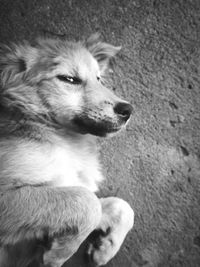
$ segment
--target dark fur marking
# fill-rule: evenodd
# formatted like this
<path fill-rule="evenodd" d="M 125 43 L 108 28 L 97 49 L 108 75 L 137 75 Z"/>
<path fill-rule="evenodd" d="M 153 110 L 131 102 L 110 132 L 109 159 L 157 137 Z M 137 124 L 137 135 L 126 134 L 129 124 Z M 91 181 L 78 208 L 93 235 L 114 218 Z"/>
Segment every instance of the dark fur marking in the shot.
<path fill-rule="evenodd" d="M 26 63 L 23 59 L 19 59 L 18 63 L 19 71 L 20 72 L 22 72 L 26 70 Z"/>
<path fill-rule="evenodd" d="M 96 121 L 89 118 L 83 118 L 85 117 L 79 118 L 81 117 L 75 117 L 73 121 L 75 125 L 77 125 L 80 130 L 81 133 L 90 133 L 90 134 L 102 137 L 106 136 L 107 133 L 110 133 L 115 132 L 119 130 L 119 127 L 115 127 L 115 124 L 112 123 L 107 121 L 96 122 Z"/>

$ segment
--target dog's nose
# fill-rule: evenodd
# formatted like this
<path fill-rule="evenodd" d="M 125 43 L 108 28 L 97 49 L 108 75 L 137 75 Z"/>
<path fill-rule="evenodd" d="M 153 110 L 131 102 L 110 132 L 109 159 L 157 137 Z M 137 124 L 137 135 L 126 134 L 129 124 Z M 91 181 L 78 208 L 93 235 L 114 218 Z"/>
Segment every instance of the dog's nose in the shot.
<path fill-rule="evenodd" d="M 133 107 L 128 103 L 124 102 L 120 102 L 116 104 L 114 108 L 114 112 L 121 118 L 125 121 L 127 121 L 129 118 L 133 110 Z"/>

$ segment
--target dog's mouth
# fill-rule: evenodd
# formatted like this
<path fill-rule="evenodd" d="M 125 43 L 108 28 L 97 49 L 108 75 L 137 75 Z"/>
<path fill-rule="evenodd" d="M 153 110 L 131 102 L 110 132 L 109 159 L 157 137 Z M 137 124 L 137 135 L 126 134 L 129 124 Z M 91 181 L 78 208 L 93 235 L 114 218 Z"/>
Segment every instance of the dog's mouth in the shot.
<path fill-rule="evenodd" d="M 87 134 L 87 133 L 98 136 L 103 137 L 110 133 L 114 133 L 118 131 L 122 128 L 123 124 L 118 122 L 113 122 L 109 120 L 105 120 L 97 121 L 93 119 L 89 118 L 85 116 L 80 116 L 82 117 L 75 117 L 73 121 L 73 124 L 76 125 L 76 126 L 78 130 L 81 134 Z"/>

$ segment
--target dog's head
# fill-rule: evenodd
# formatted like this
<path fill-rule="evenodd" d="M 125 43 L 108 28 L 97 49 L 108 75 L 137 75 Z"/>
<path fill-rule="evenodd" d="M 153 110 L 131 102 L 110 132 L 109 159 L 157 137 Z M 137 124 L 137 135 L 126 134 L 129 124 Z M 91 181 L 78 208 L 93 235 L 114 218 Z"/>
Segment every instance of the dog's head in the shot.
<path fill-rule="evenodd" d="M 103 80 L 103 75 L 110 58 L 115 56 L 121 47 L 116 47 L 106 43 L 99 41 L 98 35 L 94 35 L 84 42 L 70 42 L 61 40 L 45 39 L 40 39 L 33 45 L 26 43 L 3 48 L 0 54 L 1 93 L 1 98 L 0 102 L 5 106 L 11 109 L 20 109 L 24 114 L 33 117 L 45 117 L 64 128 L 68 128 L 72 130 L 83 134 L 88 133 L 99 136 L 104 136 L 108 133 L 118 132 L 128 120 L 132 111 L 132 106 L 119 98 L 111 91 L 105 87 Z"/>

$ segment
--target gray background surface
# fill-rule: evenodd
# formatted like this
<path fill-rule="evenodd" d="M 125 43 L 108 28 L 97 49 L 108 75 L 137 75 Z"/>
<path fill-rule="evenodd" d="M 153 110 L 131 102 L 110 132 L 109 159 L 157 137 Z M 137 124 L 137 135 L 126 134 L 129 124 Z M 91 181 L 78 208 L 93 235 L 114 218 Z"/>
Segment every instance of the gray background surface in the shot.
<path fill-rule="evenodd" d="M 116 60 L 114 71 L 111 78 L 117 94 L 129 100 L 134 105 L 134 111 L 132 119 L 126 130 L 119 136 L 106 140 L 99 140 L 102 144 L 101 157 L 103 166 L 103 172 L 108 177 L 101 190 L 101 196 L 116 195 L 125 199 L 131 204 L 135 212 L 135 226 L 128 236 L 119 254 L 109 263 L 107 267 L 200 267 L 200 112 L 200 0 L 194 0 L 106 0 L 40 0 L 0 0 L 0 41 L 6 43 L 10 41 L 31 40 L 47 31 L 65 35 L 70 39 L 79 39 L 98 31 L 102 34 L 103 39 L 115 45 L 122 45 L 123 48 Z M 64 267 L 87 267 L 80 252 L 68 262 Z"/>

